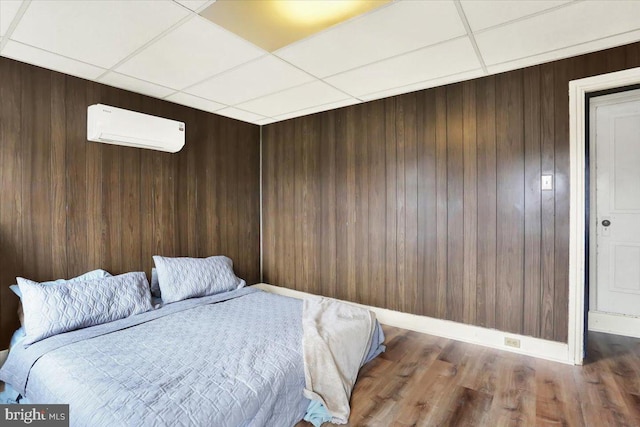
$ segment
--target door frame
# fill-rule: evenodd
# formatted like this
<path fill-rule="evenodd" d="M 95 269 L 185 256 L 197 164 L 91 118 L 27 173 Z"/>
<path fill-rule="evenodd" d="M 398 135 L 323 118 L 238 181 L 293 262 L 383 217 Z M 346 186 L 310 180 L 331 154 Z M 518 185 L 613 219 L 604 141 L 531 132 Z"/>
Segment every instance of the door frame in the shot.
<path fill-rule="evenodd" d="M 586 285 L 589 273 L 586 268 L 589 255 L 587 244 L 587 236 L 589 231 L 588 212 L 586 173 L 586 154 L 588 131 L 587 126 L 589 112 L 587 94 L 595 92 L 640 84 L 640 67 L 576 80 L 569 81 L 570 157 L 570 203 L 569 260 L 568 357 L 569 361 L 578 364 L 583 364 L 585 321 L 585 299 Z"/>

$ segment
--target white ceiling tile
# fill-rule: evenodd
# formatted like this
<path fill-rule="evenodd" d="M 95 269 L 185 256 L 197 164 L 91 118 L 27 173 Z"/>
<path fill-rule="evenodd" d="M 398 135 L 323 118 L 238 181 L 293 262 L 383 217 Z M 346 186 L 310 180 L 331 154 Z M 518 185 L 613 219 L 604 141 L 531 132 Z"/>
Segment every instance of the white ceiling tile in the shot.
<path fill-rule="evenodd" d="M 458 82 L 475 78 L 482 77 L 485 73 L 480 69 L 470 71 L 461 73 L 425 81 L 409 85 L 389 89 L 360 96 L 358 97 L 364 101 L 369 101 L 421 90 Z"/>
<path fill-rule="evenodd" d="M 262 50 L 246 41 L 224 30 L 203 18 L 195 16 L 118 67 L 117 71 L 152 82 L 177 89 L 182 89 L 211 76 L 234 67 L 264 54 Z"/>
<path fill-rule="evenodd" d="M 636 30 L 587 43 L 580 44 L 569 47 L 548 52 L 515 60 L 488 66 L 487 68 L 490 73 L 494 74 L 544 63 L 569 57 L 593 52 L 627 44 L 640 40 L 640 30 Z"/>
<path fill-rule="evenodd" d="M 511 21 L 565 4 L 570 2 L 567 0 L 521 0 L 515 1 L 493 0 L 462 0 L 461 3 L 466 17 L 472 30 L 476 31 Z"/>
<path fill-rule="evenodd" d="M 397 57 L 366 66 L 325 79 L 327 82 L 355 96 L 363 95 L 459 73 L 479 69 L 480 65 L 474 50 L 468 38 L 466 37 L 446 42 Z"/>
<path fill-rule="evenodd" d="M 350 98 L 349 96 L 332 87 L 321 81 L 316 81 L 299 86 L 253 100 L 239 105 L 242 109 L 266 116 L 271 117 L 320 105 L 339 101 Z"/>
<path fill-rule="evenodd" d="M 0 0 L 0 36 L 4 36 L 16 15 L 22 3 L 22 0 Z"/>
<path fill-rule="evenodd" d="M 584 1 L 562 8 L 480 33 L 475 36 L 482 55 L 487 65 L 491 65 L 514 60 L 600 39 L 640 28 L 640 1 Z"/>
<path fill-rule="evenodd" d="M 267 125 L 275 122 L 278 121 L 272 118 L 265 118 L 263 119 L 256 120 L 252 123 L 254 123 L 258 125 Z"/>
<path fill-rule="evenodd" d="M 12 39 L 56 53 L 106 68 L 111 67 L 190 13 L 172 1 L 117 0 L 107 1 L 48 1 L 32 1 L 12 36 Z"/>
<path fill-rule="evenodd" d="M 203 6 L 214 3 L 214 1 L 206 0 L 176 0 L 176 1 L 189 9 L 193 11 L 197 11 L 204 7 Z"/>
<path fill-rule="evenodd" d="M 121 74 L 113 72 L 109 72 L 98 80 L 101 83 L 142 94 L 159 98 L 164 97 L 174 92 L 174 90 L 137 79 Z"/>
<path fill-rule="evenodd" d="M 229 107 L 216 111 L 215 114 L 216 114 L 228 117 L 247 122 L 251 123 L 255 123 L 257 121 L 265 118 L 264 116 L 245 111 L 233 107 Z"/>
<path fill-rule="evenodd" d="M 3 56 L 63 73 L 87 79 L 95 79 L 106 70 L 97 67 L 67 58 L 42 50 L 16 42 L 9 40 L 2 52 Z"/>
<path fill-rule="evenodd" d="M 325 77 L 392 56 L 404 53 L 465 34 L 465 30 L 462 24 L 453 1 L 399 1 L 358 18 L 344 23 L 275 52 L 279 56 L 291 63 L 319 77 Z"/>
<path fill-rule="evenodd" d="M 186 92 L 224 103 L 228 105 L 233 105 L 314 80 L 312 76 L 271 55 L 266 56 L 242 65 L 234 69 L 219 75 L 211 79 L 187 89 Z"/>
<path fill-rule="evenodd" d="M 166 98 L 166 100 L 208 112 L 213 112 L 225 108 L 225 105 L 214 102 L 203 98 L 180 92 L 178 92 Z"/>
<path fill-rule="evenodd" d="M 344 100 L 321 105 L 312 107 L 281 115 L 273 117 L 274 121 L 286 120 L 290 118 L 299 117 L 316 113 L 326 111 L 360 103 L 362 102 L 357 99 L 353 98 L 349 98 Z"/>

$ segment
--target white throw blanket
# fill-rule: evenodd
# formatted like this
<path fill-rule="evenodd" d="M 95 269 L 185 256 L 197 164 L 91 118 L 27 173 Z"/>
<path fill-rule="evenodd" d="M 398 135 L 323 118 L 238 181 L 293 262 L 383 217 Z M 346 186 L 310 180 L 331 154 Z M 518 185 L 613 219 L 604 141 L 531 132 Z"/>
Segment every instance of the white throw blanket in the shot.
<path fill-rule="evenodd" d="M 333 423 L 347 424 L 350 412 L 349 400 L 360 368 L 368 352 L 376 325 L 375 314 L 366 309 L 331 299 L 318 297 L 303 300 L 303 350 L 306 387 L 304 391 L 305 397 L 321 402 L 331 415 Z"/>

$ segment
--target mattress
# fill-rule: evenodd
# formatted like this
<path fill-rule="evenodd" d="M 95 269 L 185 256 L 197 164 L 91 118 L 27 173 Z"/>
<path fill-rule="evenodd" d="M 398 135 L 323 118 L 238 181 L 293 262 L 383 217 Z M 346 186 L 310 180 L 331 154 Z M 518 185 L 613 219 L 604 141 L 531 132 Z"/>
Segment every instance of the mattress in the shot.
<path fill-rule="evenodd" d="M 32 403 L 65 403 L 70 405 L 70 424 L 77 426 L 290 426 L 303 418 L 309 402 L 301 393 L 305 385 L 302 352 L 302 301 L 249 288 L 245 288 L 219 295 L 182 301 L 147 313 L 107 324 L 55 336 L 27 347 L 17 346 L 0 372 L 0 377 L 19 391 Z"/>

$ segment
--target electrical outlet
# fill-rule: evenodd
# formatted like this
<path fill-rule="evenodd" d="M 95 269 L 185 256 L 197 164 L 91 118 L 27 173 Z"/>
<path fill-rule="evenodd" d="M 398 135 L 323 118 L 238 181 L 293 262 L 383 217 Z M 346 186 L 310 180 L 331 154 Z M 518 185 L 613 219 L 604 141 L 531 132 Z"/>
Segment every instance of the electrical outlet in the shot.
<path fill-rule="evenodd" d="M 517 348 L 520 348 L 520 340 L 515 338 L 505 337 L 504 340 L 505 347 L 506 346 Z"/>

